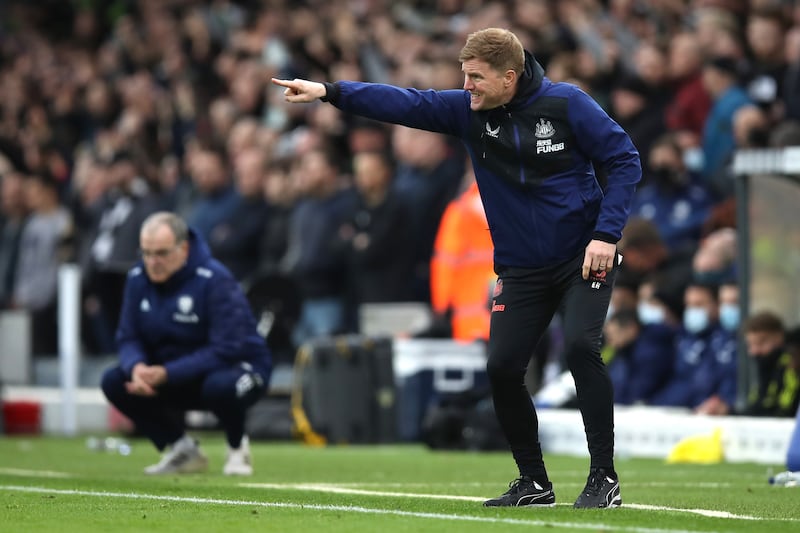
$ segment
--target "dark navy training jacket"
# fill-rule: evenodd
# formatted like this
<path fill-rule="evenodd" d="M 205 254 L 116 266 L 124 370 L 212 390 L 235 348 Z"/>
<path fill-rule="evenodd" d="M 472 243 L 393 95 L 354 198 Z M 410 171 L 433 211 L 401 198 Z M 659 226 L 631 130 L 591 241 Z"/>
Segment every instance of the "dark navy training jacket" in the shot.
<path fill-rule="evenodd" d="M 519 79 L 516 96 L 506 105 L 487 111 L 471 111 L 469 92 L 464 90 L 429 90 L 405 89 L 387 85 L 348 81 L 326 84 L 326 99 L 342 110 L 382 121 L 453 135 L 463 140 L 470 154 L 494 244 L 496 266 L 535 268 L 553 265 L 578 256 L 592 238 L 616 244 L 626 221 L 636 184 L 641 179 L 641 166 L 638 152 L 623 129 L 603 111 L 595 101 L 575 85 L 552 82 L 544 76 L 542 67 L 526 52 L 525 73 Z M 602 190 L 596 178 L 593 162 L 604 167 L 608 175 L 606 189 Z"/>
<path fill-rule="evenodd" d="M 236 281 L 227 269 L 210 255 L 207 245 L 194 231 L 190 230 L 189 244 L 190 249 L 186 264 L 163 284 L 154 284 L 148 278 L 141 262 L 129 271 L 125 289 L 123 308 L 116 336 L 122 369 L 129 375 L 137 362 L 165 365 L 169 383 L 178 384 L 201 378 L 211 372 L 245 362 L 250 364 L 253 370 L 268 377 L 271 364 L 270 355 L 263 338 L 257 333 L 255 320 L 248 302 Z"/>

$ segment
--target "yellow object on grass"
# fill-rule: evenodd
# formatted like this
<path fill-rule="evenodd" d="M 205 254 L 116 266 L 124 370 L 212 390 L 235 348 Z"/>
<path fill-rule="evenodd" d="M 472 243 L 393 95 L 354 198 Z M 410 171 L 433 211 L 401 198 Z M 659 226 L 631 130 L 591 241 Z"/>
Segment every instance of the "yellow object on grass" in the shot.
<path fill-rule="evenodd" d="M 669 453 L 665 461 L 670 464 L 679 463 L 710 464 L 721 463 L 724 459 L 724 454 L 722 442 L 722 432 L 721 428 L 715 428 L 712 434 L 696 435 L 685 437 L 676 444 Z"/>

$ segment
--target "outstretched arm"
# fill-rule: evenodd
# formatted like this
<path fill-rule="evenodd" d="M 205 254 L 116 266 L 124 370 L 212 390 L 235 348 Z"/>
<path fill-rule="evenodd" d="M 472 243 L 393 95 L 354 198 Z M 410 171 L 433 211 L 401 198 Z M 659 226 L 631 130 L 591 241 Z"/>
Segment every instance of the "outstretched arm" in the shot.
<path fill-rule="evenodd" d="M 320 83 L 301 79 L 285 80 L 272 78 L 272 83 L 285 88 L 284 92 L 285 100 L 290 103 L 309 103 L 318 99 L 329 102 L 341 110 L 376 120 L 410 127 L 459 136 L 467 129 L 469 122 L 469 94 L 462 90 L 452 90 L 438 91 L 431 89 L 422 91 L 412 88 L 406 89 L 390 85 L 349 81 L 341 81 L 333 83 Z"/>
<path fill-rule="evenodd" d="M 285 87 L 284 95 L 287 102 L 294 103 L 308 103 L 323 97 L 326 95 L 326 89 L 324 84 L 320 83 L 301 79 L 287 80 L 272 78 L 272 83 L 279 86 Z"/>

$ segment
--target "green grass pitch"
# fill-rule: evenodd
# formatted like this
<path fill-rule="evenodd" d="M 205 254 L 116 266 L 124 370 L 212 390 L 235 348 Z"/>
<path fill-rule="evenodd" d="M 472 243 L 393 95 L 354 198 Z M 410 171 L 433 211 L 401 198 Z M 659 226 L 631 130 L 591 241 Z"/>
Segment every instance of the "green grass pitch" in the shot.
<path fill-rule="evenodd" d="M 624 507 L 610 510 L 575 510 L 570 506 L 585 483 L 588 465 L 587 458 L 545 456 L 559 503 L 553 508 L 488 509 L 481 506 L 482 499 L 502 493 L 516 472 L 509 453 L 438 452 L 417 445 L 312 447 L 291 443 L 253 442 L 255 474 L 247 478 L 225 477 L 221 472 L 226 447 L 219 433 L 197 433 L 212 465 L 207 474 L 157 477 L 144 476 L 142 468 L 158 460 L 158 454 L 146 440 L 131 440 L 132 452 L 129 456 L 88 450 L 85 438 L 0 437 L 0 532 L 178 532 L 182 533 L 255 531 L 264 532 L 500 532 L 540 530 L 566 531 L 675 532 L 764 532 L 800 531 L 800 487 L 774 487 L 767 484 L 768 471 L 782 471 L 781 465 L 739 464 L 695 465 L 665 465 L 663 461 L 639 459 L 618 460 Z"/>

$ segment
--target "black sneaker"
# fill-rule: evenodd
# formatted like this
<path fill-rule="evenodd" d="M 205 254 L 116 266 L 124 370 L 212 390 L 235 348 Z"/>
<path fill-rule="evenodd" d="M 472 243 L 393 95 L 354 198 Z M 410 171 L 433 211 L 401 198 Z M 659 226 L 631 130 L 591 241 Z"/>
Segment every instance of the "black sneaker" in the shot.
<path fill-rule="evenodd" d="M 549 507 L 555 505 L 555 497 L 551 484 L 545 487 L 541 485 L 528 476 L 523 476 L 516 479 L 509 484 L 509 490 L 497 498 L 486 500 L 483 505 L 488 507 L 499 506 L 536 506 Z"/>
<path fill-rule="evenodd" d="M 619 485 L 619 481 L 610 475 L 603 468 L 592 468 L 589 475 L 586 485 L 574 504 L 574 508 L 606 508 L 619 507 L 622 503 Z"/>

